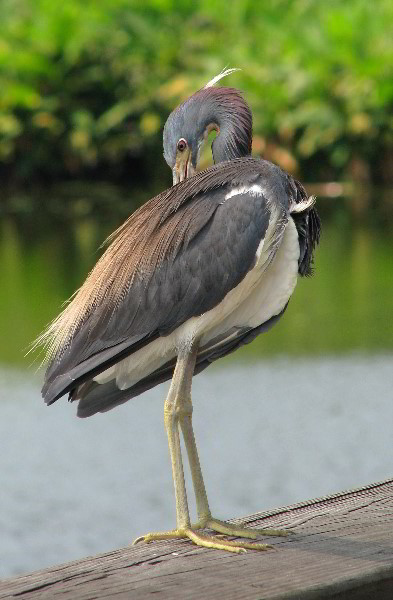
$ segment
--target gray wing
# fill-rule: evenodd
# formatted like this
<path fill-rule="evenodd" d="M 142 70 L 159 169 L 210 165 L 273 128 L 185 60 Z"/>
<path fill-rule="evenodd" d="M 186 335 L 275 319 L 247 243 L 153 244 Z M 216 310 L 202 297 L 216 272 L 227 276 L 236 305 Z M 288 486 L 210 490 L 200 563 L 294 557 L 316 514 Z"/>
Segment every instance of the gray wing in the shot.
<path fill-rule="evenodd" d="M 195 195 L 167 217 L 159 227 L 167 229 L 177 229 L 175 251 L 168 244 L 166 254 L 162 256 L 148 277 L 142 271 L 135 272 L 131 282 L 113 311 L 104 302 L 92 310 L 72 338 L 66 349 L 49 366 L 43 391 L 46 403 L 52 403 L 66 392 L 72 392 L 80 385 L 158 337 L 169 334 L 190 318 L 204 313 L 216 306 L 244 277 L 254 263 L 257 248 L 267 229 L 271 213 L 268 202 L 263 196 L 244 194 L 225 200 L 229 188 L 227 184 L 215 189 Z M 283 224 L 287 216 L 285 210 L 281 207 Z M 141 231 L 137 234 L 143 236 L 145 232 Z"/>

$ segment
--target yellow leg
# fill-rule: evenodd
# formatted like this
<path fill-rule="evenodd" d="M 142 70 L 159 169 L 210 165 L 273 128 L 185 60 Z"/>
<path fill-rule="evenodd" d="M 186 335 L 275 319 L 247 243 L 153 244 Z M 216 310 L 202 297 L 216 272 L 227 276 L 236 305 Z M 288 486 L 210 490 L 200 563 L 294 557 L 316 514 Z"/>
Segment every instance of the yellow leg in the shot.
<path fill-rule="evenodd" d="M 261 535 L 285 535 L 285 533 L 269 530 L 261 530 L 249 529 L 220 521 L 212 518 L 209 507 L 192 426 L 192 415 L 191 386 L 198 348 L 197 343 L 193 343 L 189 348 L 185 349 L 179 353 L 172 381 L 164 409 L 165 422 L 171 459 L 176 501 L 177 526 L 175 530 L 149 533 L 136 539 L 134 543 L 142 541 L 149 542 L 156 540 L 177 539 L 188 538 L 198 545 L 210 548 L 215 548 L 237 553 L 244 552 L 248 549 L 265 550 L 271 547 L 266 544 L 243 542 L 224 540 L 216 536 L 212 536 L 199 533 L 198 529 L 209 528 L 224 534 L 254 539 Z M 179 423 L 181 427 L 188 455 L 196 498 L 198 517 L 198 523 L 192 526 L 190 521 L 180 444 Z"/>
<path fill-rule="evenodd" d="M 190 395 L 189 399 L 190 405 L 188 413 L 181 418 L 180 423 L 187 451 L 193 483 L 196 500 L 198 517 L 198 522 L 192 527 L 199 529 L 208 528 L 223 534 L 254 539 L 262 535 L 269 536 L 285 536 L 289 533 L 281 530 L 248 528 L 239 525 L 228 523 L 212 517 L 208 501 L 206 490 L 203 479 L 195 437 L 192 425 L 192 404 Z"/>

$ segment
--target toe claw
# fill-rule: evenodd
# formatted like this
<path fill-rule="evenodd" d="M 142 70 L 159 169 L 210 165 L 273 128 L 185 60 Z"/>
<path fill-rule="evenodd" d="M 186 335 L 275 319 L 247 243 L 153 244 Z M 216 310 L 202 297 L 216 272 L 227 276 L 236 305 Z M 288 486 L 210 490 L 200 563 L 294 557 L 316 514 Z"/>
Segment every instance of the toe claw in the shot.
<path fill-rule="evenodd" d="M 140 536 L 136 538 L 132 543 L 132 545 L 136 545 L 141 542 L 144 541 L 145 541 L 145 536 Z"/>

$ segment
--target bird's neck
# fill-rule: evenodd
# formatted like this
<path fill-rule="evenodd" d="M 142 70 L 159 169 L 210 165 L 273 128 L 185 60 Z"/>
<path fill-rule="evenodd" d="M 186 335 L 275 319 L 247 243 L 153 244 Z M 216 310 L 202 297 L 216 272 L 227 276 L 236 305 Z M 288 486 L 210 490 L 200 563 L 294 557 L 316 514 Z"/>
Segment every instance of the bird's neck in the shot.
<path fill-rule="evenodd" d="M 205 135 L 212 129 L 217 129 L 217 135 L 212 145 L 212 151 L 214 163 L 218 163 L 250 155 L 252 142 L 252 114 L 248 105 L 239 91 L 233 88 L 209 88 L 200 91 L 196 96 L 200 106 L 200 118 L 203 124 L 202 129 Z"/>
<path fill-rule="evenodd" d="M 251 138 L 250 141 L 250 145 L 246 147 L 245 143 L 241 144 L 237 143 L 237 134 L 236 129 L 231 122 L 230 124 L 219 127 L 218 134 L 212 145 L 212 150 L 213 160 L 215 164 L 226 161 L 251 155 Z"/>
<path fill-rule="evenodd" d="M 252 138 L 252 121 L 247 111 L 242 112 L 239 110 L 236 114 L 226 113 L 222 115 L 218 114 L 217 119 L 217 129 L 218 133 L 212 145 L 212 151 L 214 163 L 218 163 L 234 159 L 248 156 L 251 154 Z M 248 111 L 248 105 L 244 106 Z"/>

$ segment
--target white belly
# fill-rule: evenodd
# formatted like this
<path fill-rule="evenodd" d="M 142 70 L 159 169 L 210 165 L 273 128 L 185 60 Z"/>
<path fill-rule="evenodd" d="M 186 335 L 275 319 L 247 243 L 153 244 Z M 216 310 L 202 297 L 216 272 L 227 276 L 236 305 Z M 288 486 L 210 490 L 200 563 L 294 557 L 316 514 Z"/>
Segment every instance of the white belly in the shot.
<path fill-rule="evenodd" d="M 216 317 L 218 322 L 213 330 L 202 336 L 202 344 L 232 327 L 257 327 L 282 311 L 290 298 L 296 285 L 298 269 L 299 248 L 297 230 L 292 218 L 290 218 L 280 246 L 273 260 L 267 268 L 261 271 L 257 264 L 237 287 L 224 298 L 223 302 L 210 312 L 216 311 Z M 223 311 L 221 307 L 227 298 L 233 302 L 233 308 L 225 319 L 223 319 Z M 237 296 L 241 296 L 241 302 L 236 302 Z M 229 299 L 232 292 L 234 297 Z"/>
<path fill-rule="evenodd" d="M 188 344 L 196 337 L 200 338 L 202 346 L 210 340 L 234 327 L 256 327 L 282 311 L 289 299 L 296 285 L 298 270 L 299 247 L 296 226 L 290 216 L 279 247 L 272 261 L 268 265 L 269 247 L 269 229 L 257 252 L 257 260 L 255 265 L 235 288 L 229 292 L 217 306 L 200 316 L 191 318 L 169 335 L 157 339 L 97 376 L 93 379 L 99 383 L 104 383 L 114 378 L 119 389 L 127 389 L 177 355 L 178 348 Z"/>

